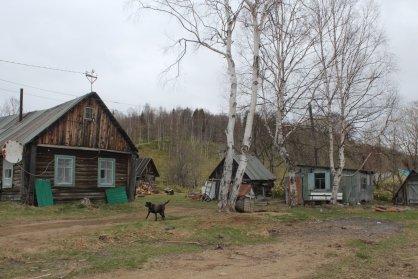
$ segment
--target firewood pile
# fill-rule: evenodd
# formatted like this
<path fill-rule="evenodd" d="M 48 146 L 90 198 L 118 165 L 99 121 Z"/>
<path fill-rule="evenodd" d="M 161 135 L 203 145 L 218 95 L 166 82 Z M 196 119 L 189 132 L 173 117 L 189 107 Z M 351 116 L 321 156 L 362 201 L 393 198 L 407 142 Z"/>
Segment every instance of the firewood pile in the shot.
<path fill-rule="evenodd" d="M 136 197 L 142 197 L 146 195 L 156 194 L 160 193 L 154 184 L 146 183 L 139 183 L 136 188 Z"/>

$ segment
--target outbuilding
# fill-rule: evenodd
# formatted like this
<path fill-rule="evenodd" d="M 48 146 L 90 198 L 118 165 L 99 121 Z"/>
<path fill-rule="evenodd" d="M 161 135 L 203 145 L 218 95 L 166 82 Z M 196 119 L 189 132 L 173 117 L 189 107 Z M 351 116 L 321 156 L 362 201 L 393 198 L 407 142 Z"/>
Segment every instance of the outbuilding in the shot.
<path fill-rule="evenodd" d="M 329 167 L 325 167 L 305 165 L 297 165 L 297 185 L 300 184 L 299 192 L 297 192 L 297 200 L 305 202 L 328 201 L 331 199 L 333 177 Z M 373 200 L 373 172 L 365 170 L 344 169 L 342 175 L 340 187 L 337 196 L 338 201 L 342 202 L 355 204 L 363 202 L 367 202 Z"/>
<path fill-rule="evenodd" d="M 271 196 L 273 185 L 276 178 L 261 162 L 258 158 L 252 155 L 247 155 L 247 166 L 245 170 L 242 183 L 245 184 L 252 184 L 252 190 L 256 196 Z M 219 195 L 220 187 L 220 183 L 222 178 L 225 158 L 223 158 L 210 175 L 205 185 L 203 192 L 209 194 L 211 199 L 218 199 Z M 232 176 L 234 177 L 238 168 L 239 157 L 236 153 L 233 156 L 233 167 Z"/>
<path fill-rule="evenodd" d="M 395 193 L 393 197 L 393 203 L 396 205 L 403 205 L 407 206 L 412 205 L 418 205 L 418 174 L 417 172 L 412 170 L 399 188 Z"/>

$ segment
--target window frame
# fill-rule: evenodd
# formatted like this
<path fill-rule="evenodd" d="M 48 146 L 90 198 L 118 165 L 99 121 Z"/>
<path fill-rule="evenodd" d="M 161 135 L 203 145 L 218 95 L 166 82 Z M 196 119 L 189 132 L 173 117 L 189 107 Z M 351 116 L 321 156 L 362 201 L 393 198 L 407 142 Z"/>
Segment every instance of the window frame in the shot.
<path fill-rule="evenodd" d="M 89 121 L 93 121 L 94 119 L 94 108 L 89 106 L 87 106 L 86 108 L 85 106 L 84 115 L 84 119 Z"/>
<path fill-rule="evenodd" d="M 362 176 L 360 179 L 360 185 L 361 189 L 367 189 L 368 185 L 368 181 L 367 176 Z"/>
<path fill-rule="evenodd" d="M 325 190 L 326 188 L 326 173 L 324 172 L 316 172 L 318 173 L 314 173 L 314 190 Z M 317 187 L 317 181 L 322 181 L 321 185 L 319 185 L 324 187 Z M 316 177 L 320 175 L 324 177 L 318 178 Z"/>
<path fill-rule="evenodd" d="M 75 185 L 75 164 L 76 158 L 75 156 L 65 155 L 55 155 L 54 158 L 54 186 L 57 187 L 74 187 Z M 71 178 L 72 178 L 70 183 L 64 182 L 58 182 L 58 161 L 62 159 L 66 160 L 70 159 L 71 160 L 71 164 L 72 172 L 71 170 L 72 175 Z"/>
<path fill-rule="evenodd" d="M 115 178 L 116 166 L 116 162 L 115 158 L 108 158 L 100 157 L 98 158 L 97 175 L 97 186 L 100 187 L 104 187 L 108 188 L 109 187 L 115 187 Z M 103 168 L 101 166 L 101 162 L 110 162 L 112 167 L 111 168 L 111 173 L 112 177 L 111 178 L 111 182 L 102 182 L 101 173 L 101 172 Z M 107 174 L 107 172 L 104 173 Z"/>
<path fill-rule="evenodd" d="M 13 186 L 13 173 L 14 167 L 13 169 L 13 164 L 4 159 L 3 158 L 2 173 L 2 183 L 1 188 L 6 189 L 11 189 Z M 6 171 L 9 170 L 10 170 L 10 177 L 6 178 Z"/>

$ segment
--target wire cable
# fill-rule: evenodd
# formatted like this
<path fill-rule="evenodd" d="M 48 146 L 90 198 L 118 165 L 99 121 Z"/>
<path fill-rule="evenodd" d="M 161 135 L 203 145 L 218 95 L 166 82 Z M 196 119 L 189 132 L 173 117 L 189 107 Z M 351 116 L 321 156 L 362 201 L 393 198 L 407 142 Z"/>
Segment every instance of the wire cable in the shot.
<path fill-rule="evenodd" d="M 81 74 L 85 75 L 85 73 L 83 72 L 75 71 L 66 69 L 62 69 L 53 67 L 42 66 L 38 65 L 29 64 L 18 62 L 8 60 L 0 59 L 0 62 L 8 63 L 23 66 L 37 68 L 49 70 L 64 72 L 79 74 Z"/>
<path fill-rule="evenodd" d="M 45 89 L 37 87 L 22 83 L 16 82 L 11 81 L 3 79 L 0 78 L 0 82 L 1 81 L 8 83 L 17 85 L 24 86 L 46 92 L 52 93 L 69 96 L 74 97 L 79 97 L 79 96 L 75 94 L 71 94 L 57 91 Z"/>

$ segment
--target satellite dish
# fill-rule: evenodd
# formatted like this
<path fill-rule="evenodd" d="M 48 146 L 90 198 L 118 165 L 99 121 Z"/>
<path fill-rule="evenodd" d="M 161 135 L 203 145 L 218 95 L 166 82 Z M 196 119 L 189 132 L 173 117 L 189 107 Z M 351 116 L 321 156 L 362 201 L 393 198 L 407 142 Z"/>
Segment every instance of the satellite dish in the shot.
<path fill-rule="evenodd" d="M 19 163 L 22 160 L 23 148 L 22 144 L 16 141 L 10 140 L 9 140 L 3 145 L 2 149 L 2 153 L 3 159 L 13 164 Z"/>

